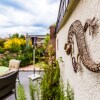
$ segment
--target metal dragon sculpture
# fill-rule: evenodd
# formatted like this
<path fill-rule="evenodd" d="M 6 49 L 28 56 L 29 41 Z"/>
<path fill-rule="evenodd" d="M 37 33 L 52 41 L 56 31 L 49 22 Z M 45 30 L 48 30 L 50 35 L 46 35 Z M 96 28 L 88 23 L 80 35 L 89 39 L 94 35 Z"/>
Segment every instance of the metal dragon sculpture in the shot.
<path fill-rule="evenodd" d="M 90 57 L 89 52 L 87 48 L 86 40 L 85 39 L 85 35 L 84 35 L 87 30 L 88 27 L 89 29 L 90 34 L 92 33 L 93 36 L 95 33 L 95 31 L 97 27 L 97 22 L 96 24 L 97 20 L 96 21 L 95 16 L 92 20 L 90 19 L 87 20 L 84 26 L 82 26 L 82 23 L 78 20 L 77 20 L 71 24 L 71 25 L 68 32 L 68 41 L 64 48 L 67 54 L 68 55 L 72 55 L 73 45 L 73 35 L 75 35 L 78 49 L 78 53 L 77 60 L 79 56 L 80 58 L 80 59 L 85 67 L 91 71 L 94 72 L 100 72 L 100 63 L 98 64 L 95 63 Z M 72 64 L 75 72 L 77 72 L 78 67 L 79 65 L 78 61 L 76 61 L 75 57 L 72 57 Z"/>

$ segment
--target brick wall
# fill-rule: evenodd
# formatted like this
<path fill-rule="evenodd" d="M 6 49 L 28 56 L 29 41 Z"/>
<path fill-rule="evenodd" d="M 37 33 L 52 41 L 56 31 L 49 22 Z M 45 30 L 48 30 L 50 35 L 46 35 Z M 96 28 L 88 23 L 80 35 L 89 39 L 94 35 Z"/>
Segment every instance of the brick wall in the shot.
<path fill-rule="evenodd" d="M 55 53 L 56 51 L 56 43 L 55 30 L 55 26 L 50 26 L 50 38 L 49 45 L 52 45 L 52 47 Z"/>
<path fill-rule="evenodd" d="M 55 26 L 50 26 L 50 39 L 56 38 L 55 37 Z"/>

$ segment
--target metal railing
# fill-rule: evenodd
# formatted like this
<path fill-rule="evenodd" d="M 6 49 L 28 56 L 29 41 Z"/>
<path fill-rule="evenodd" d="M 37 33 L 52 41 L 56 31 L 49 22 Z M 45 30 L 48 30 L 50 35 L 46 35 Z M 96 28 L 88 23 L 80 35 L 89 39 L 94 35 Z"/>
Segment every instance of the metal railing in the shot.
<path fill-rule="evenodd" d="M 58 16 L 56 24 L 56 33 L 57 33 L 60 27 L 61 23 L 62 20 L 66 11 L 66 9 L 70 1 L 71 0 L 61 0 L 60 3 L 59 9 Z"/>

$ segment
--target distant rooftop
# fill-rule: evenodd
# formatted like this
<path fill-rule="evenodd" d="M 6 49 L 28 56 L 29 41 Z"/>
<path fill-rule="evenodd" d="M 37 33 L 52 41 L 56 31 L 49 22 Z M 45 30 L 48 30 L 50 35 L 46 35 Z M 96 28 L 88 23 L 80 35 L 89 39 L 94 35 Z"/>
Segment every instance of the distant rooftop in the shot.
<path fill-rule="evenodd" d="M 28 35 L 31 37 L 36 37 L 41 38 L 45 38 L 46 35 Z"/>

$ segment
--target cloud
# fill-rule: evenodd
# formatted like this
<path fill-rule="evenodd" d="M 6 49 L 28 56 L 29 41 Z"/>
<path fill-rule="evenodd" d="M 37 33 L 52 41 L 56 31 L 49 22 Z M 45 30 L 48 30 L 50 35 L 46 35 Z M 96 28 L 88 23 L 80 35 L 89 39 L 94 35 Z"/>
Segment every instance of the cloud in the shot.
<path fill-rule="evenodd" d="M 24 33 L 28 33 L 28 32 L 32 34 L 32 33 L 37 34 L 46 34 L 48 31 L 48 27 L 52 24 L 56 22 L 58 11 L 59 4 L 59 0 L 53 0 L 55 1 L 51 0 L 1 0 L 0 3 L 0 36 L 8 36 L 10 34 L 17 33 L 15 32 L 26 34 Z"/>
<path fill-rule="evenodd" d="M 19 33 L 19 34 L 24 34 L 25 35 L 26 33 L 29 33 L 29 34 L 45 34 L 45 33 L 48 33 L 49 31 L 49 30 L 42 27 L 34 27 L 34 26 L 28 26 L 28 27 L 25 27 L 25 26 L 18 26 L 18 27 L 7 27 L 7 28 L 2 28 L 4 31 L 3 32 L 4 34 L 2 34 L 2 31 L 0 27 L 0 35 L 1 37 L 9 37 L 9 35 L 12 35 L 12 33 Z M 11 31 L 11 32 L 10 31 Z M 6 34 L 6 35 L 5 35 Z"/>

